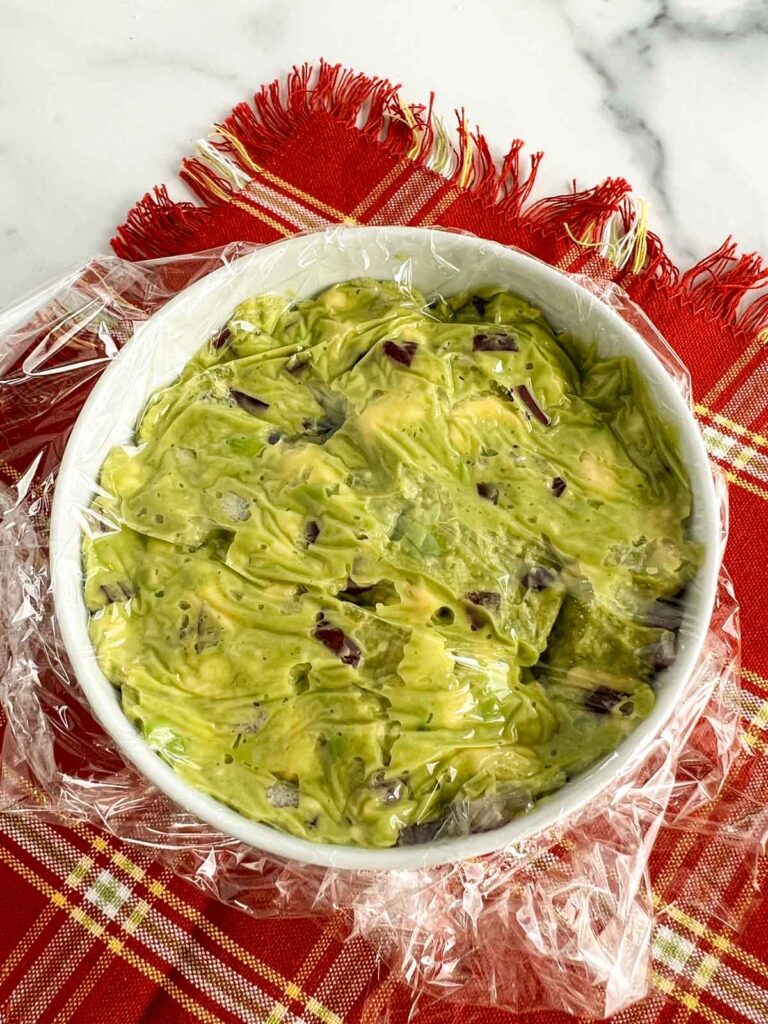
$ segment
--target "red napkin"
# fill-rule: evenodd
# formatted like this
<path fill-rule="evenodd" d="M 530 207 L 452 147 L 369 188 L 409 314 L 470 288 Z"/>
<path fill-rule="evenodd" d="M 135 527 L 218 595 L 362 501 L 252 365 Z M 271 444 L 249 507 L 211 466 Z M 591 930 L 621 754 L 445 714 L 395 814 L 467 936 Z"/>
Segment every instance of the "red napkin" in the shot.
<path fill-rule="evenodd" d="M 295 70 L 286 83 L 272 83 L 233 111 L 214 142 L 183 163 L 182 176 L 203 204 L 173 203 L 162 186 L 138 203 L 112 242 L 118 255 L 135 260 L 201 250 L 241 239 L 263 243 L 340 223 L 434 225 L 460 229 L 522 248 L 561 268 L 617 282 L 640 304 L 691 369 L 698 415 L 713 459 L 723 467 L 731 484 L 731 536 L 727 560 L 742 604 L 744 712 L 748 748 L 761 756 L 741 759 L 726 790 L 701 816 L 701 834 L 663 829 L 651 861 L 658 916 L 650 999 L 615 1018 L 625 1023 L 768 1021 L 768 897 L 755 898 L 765 879 L 765 861 L 750 859 L 728 837 L 760 820 L 768 784 L 768 647 L 763 626 L 768 598 L 765 568 L 768 550 L 768 295 L 759 296 L 768 272 L 757 255 L 739 256 L 730 241 L 683 275 L 666 256 L 659 239 L 639 224 L 627 181 L 615 177 L 587 190 L 534 201 L 531 196 L 540 153 L 526 157 L 516 141 L 500 166 L 493 163 L 485 140 L 460 118 L 455 153 L 429 107 L 405 105 L 391 83 L 323 64 Z M 499 1010 L 421 1001 L 414 1016 L 409 989 L 377 968 L 370 948 L 348 937 L 342 914 L 323 923 L 298 919 L 256 921 L 211 899 L 157 864 L 153 849 L 127 846 L 86 826 L 68 827 L 6 816 L 0 818 L 0 1019 L 8 1024 L 179 1022 L 384 1022 L 507 1024 L 519 1018 Z M 49 437 L 58 445 L 83 398 L 73 393 L 57 404 L 1 405 L 3 438 L 34 452 Z M 609 244 L 611 224 L 630 234 L 626 245 Z M 573 1019 L 555 1012 L 527 1017 L 538 1024 Z M 0 464 L 7 486 L 19 479 L 19 465 Z"/>

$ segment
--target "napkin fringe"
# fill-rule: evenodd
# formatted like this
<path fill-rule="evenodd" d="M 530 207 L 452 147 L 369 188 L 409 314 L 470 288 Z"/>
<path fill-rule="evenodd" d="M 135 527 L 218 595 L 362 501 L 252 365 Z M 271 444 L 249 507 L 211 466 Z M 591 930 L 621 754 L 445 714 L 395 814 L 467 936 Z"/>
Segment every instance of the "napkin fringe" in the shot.
<path fill-rule="evenodd" d="M 749 301 L 749 293 L 768 287 L 768 267 L 757 252 L 737 256 L 737 244 L 729 237 L 717 250 L 694 266 L 680 278 L 680 287 L 684 294 L 705 308 L 711 319 L 721 319 L 731 322 L 752 333 L 759 334 L 768 328 L 768 294 L 762 294 Z"/>
<path fill-rule="evenodd" d="M 515 221 L 524 233 L 567 235 L 585 250 L 585 264 L 596 247 L 611 262 L 610 251 L 621 251 L 621 262 L 615 263 L 624 284 L 642 281 L 643 287 L 670 287 L 708 319 L 722 318 L 756 335 L 768 330 L 768 296 L 761 295 L 748 302 L 749 293 L 768 285 L 768 269 L 757 254 L 736 255 L 736 244 L 730 239 L 682 275 L 666 253 L 660 238 L 638 222 L 638 206 L 624 177 L 609 178 L 589 189 L 549 197 L 529 202 L 543 153 L 532 152 L 523 170 L 523 140 L 516 139 L 500 162 L 493 157 L 486 138 L 477 127 L 471 130 L 463 110 L 456 111 L 457 129 L 452 137 L 434 110 L 434 94 L 426 104 L 406 104 L 397 84 L 322 61 L 295 67 L 287 78 L 262 87 L 249 103 L 241 102 L 198 148 L 197 155 L 182 161 L 181 177 L 205 205 L 172 201 L 164 185 L 145 195 L 130 212 L 112 245 L 120 257 L 137 260 L 190 251 L 202 234 L 210 245 L 225 244 L 232 236 L 217 238 L 222 229 L 215 215 L 224 206 L 237 207 L 239 193 L 254 177 L 266 171 L 271 159 L 309 119 L 324 115 L 343 127 L 356 129 L 373 145 L 383 148 L 396 158 L 441 175 L 449 187 L 464 190 L 496 209 L 506 222 Z M 273 225 L 284 234 L 294 233 L 295 227 L 276 214 Z M 603 241 L 608 229 L 613 241 Z"/>
<path fill-rule="evenodd" d="M 118 228 L 118 235 L 110 241 L 117 256 L 130 261 L 151 260 L 166 257 L 169 253 L 180 254 L 199 248 L 193 243 L 199 238 L 207 223 L 213 219 L 209 211 L 190 202 L 179 202 L 172 200 L 165 185 L 159 185 L 140 199 L 130 211 L 125 223 Z"/>

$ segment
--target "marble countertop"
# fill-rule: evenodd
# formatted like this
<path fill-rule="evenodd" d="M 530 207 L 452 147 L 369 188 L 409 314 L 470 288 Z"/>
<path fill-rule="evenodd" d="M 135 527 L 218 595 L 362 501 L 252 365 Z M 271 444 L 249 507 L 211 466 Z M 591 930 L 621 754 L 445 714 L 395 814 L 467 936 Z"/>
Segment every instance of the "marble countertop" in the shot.
<path fill-rule="evenodd" d="M 350 4 L 348 0 L 233 0 L 213 6 L 205 0 L 76 0 L 60 4 L 5 0 L 0 7 L 3 60 L 0 64 L 0 305 L 8 304 L 94 253 L 107 250 L 111 232 L 135 199 L 157 182 L 168 182 L 175 197 L 185 195 L 175 171 L 191 142 L 262 83 L 287 71 L 292 64 L 321 57 L 401 81 L 405 98 L 416 101 L 435 89 L 438 109 L 446 113 L 462 104 L 499 153 L 515 135 L 547 153 L 536 194 L 562 191 L 573 178 L 585 186 L 610 175 L 624 175 L 651 204 L 651 222 L 678 261 L 688 265 L 732 234 L 744 248 L 768 252 L 768 1 L 759 0 L 395 0 Z"/>

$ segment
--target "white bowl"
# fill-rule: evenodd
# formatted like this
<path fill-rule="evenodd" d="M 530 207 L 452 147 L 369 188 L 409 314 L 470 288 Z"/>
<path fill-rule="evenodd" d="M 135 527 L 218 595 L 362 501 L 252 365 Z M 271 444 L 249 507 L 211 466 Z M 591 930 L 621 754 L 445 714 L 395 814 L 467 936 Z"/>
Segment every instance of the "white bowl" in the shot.
<path fill-rule="evenodd" d="M 337 229 L 278 242 L 236 260 L 184 290 L 141 326 L 102 375 L 80 413 L 63 456 L 54 496 L 50 538 L 53 592 L 60 631 L 78 680 L 95 715 L 123 753 L 147 779 L 178 804 L 220 830 L 273 855 L 314 864 L 357 869 L 409 869 L 477 856 L 518 842 L 572 815 L 602 792 L 663 729 L 698 658 L 713 606 L 719 563 L 719 509 L 706 453 L 692 413 L 665 368 L 646 342 L 613 309 L 555 269 L 517 251 L 468 235 L 406 227 Z M 402 280 L 428 292 L 436 290 L 446 294 L 487 283 L 500 284 L 539 305 L 555 328 L 571 327 L 582 339 L 595 342 L 602 354 L 629 354 L 649 383 L 650 391 L 666 418 L 677 423 L 684 462 L 690 475 L 694 504 L 692 533 L 705 544 L 705 561 L 694 584 L 688 589 L 685 625 L 680 631 L 678 657 L 659 681 L 657 702 L 651 714 L 616 751 L 520 817 L 495 830 L 427 844 L 379 850 L 309 842 L 248 819 L 183 781 L 147 744 L 122 712 L 118 692 L 100 671 L 88 634 L 88 615 L 84 601 L 81 550 L 82 511 L 91 503 L 101 465 L 112 446 L 129 443 L 146 399 L 156 388 L 171 382 L 202 343 L 225 323 L 234 307 L 248 297 L 271 291 L 305 297 L 334 283 L 361 276 Z"/>

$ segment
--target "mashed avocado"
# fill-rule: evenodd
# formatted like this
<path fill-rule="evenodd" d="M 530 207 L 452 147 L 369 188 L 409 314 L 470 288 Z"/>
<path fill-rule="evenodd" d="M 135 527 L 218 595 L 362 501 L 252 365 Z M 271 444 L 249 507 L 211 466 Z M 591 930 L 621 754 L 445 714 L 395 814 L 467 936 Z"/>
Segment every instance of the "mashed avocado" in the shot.
<path fill-rule="evenodd" d="M 393 283 L 361 279 L 343 283 L 300 303 L 268 295 L 247 301 L 188 364 L 177 381 L 153 395 L 138 424 L 134 446 L 114 448 L 104 464 L 84 551 L 91 637 L 104 673 L 121 691 L 124 711 L 153 747 L 184 779 L 253 819 L 316 841 L 383 847 L 499 825 L 615 748 L 652 708 L 654 676 L 674 659 L 681 592 L 696 570 L 700 553 L 685 535 L 691 495 L 671 431 L 656 415 L 630 360 L 601 358 L 575 339 L 554 333 L 537 307 L 494 287 L 433 302 Z"/>

